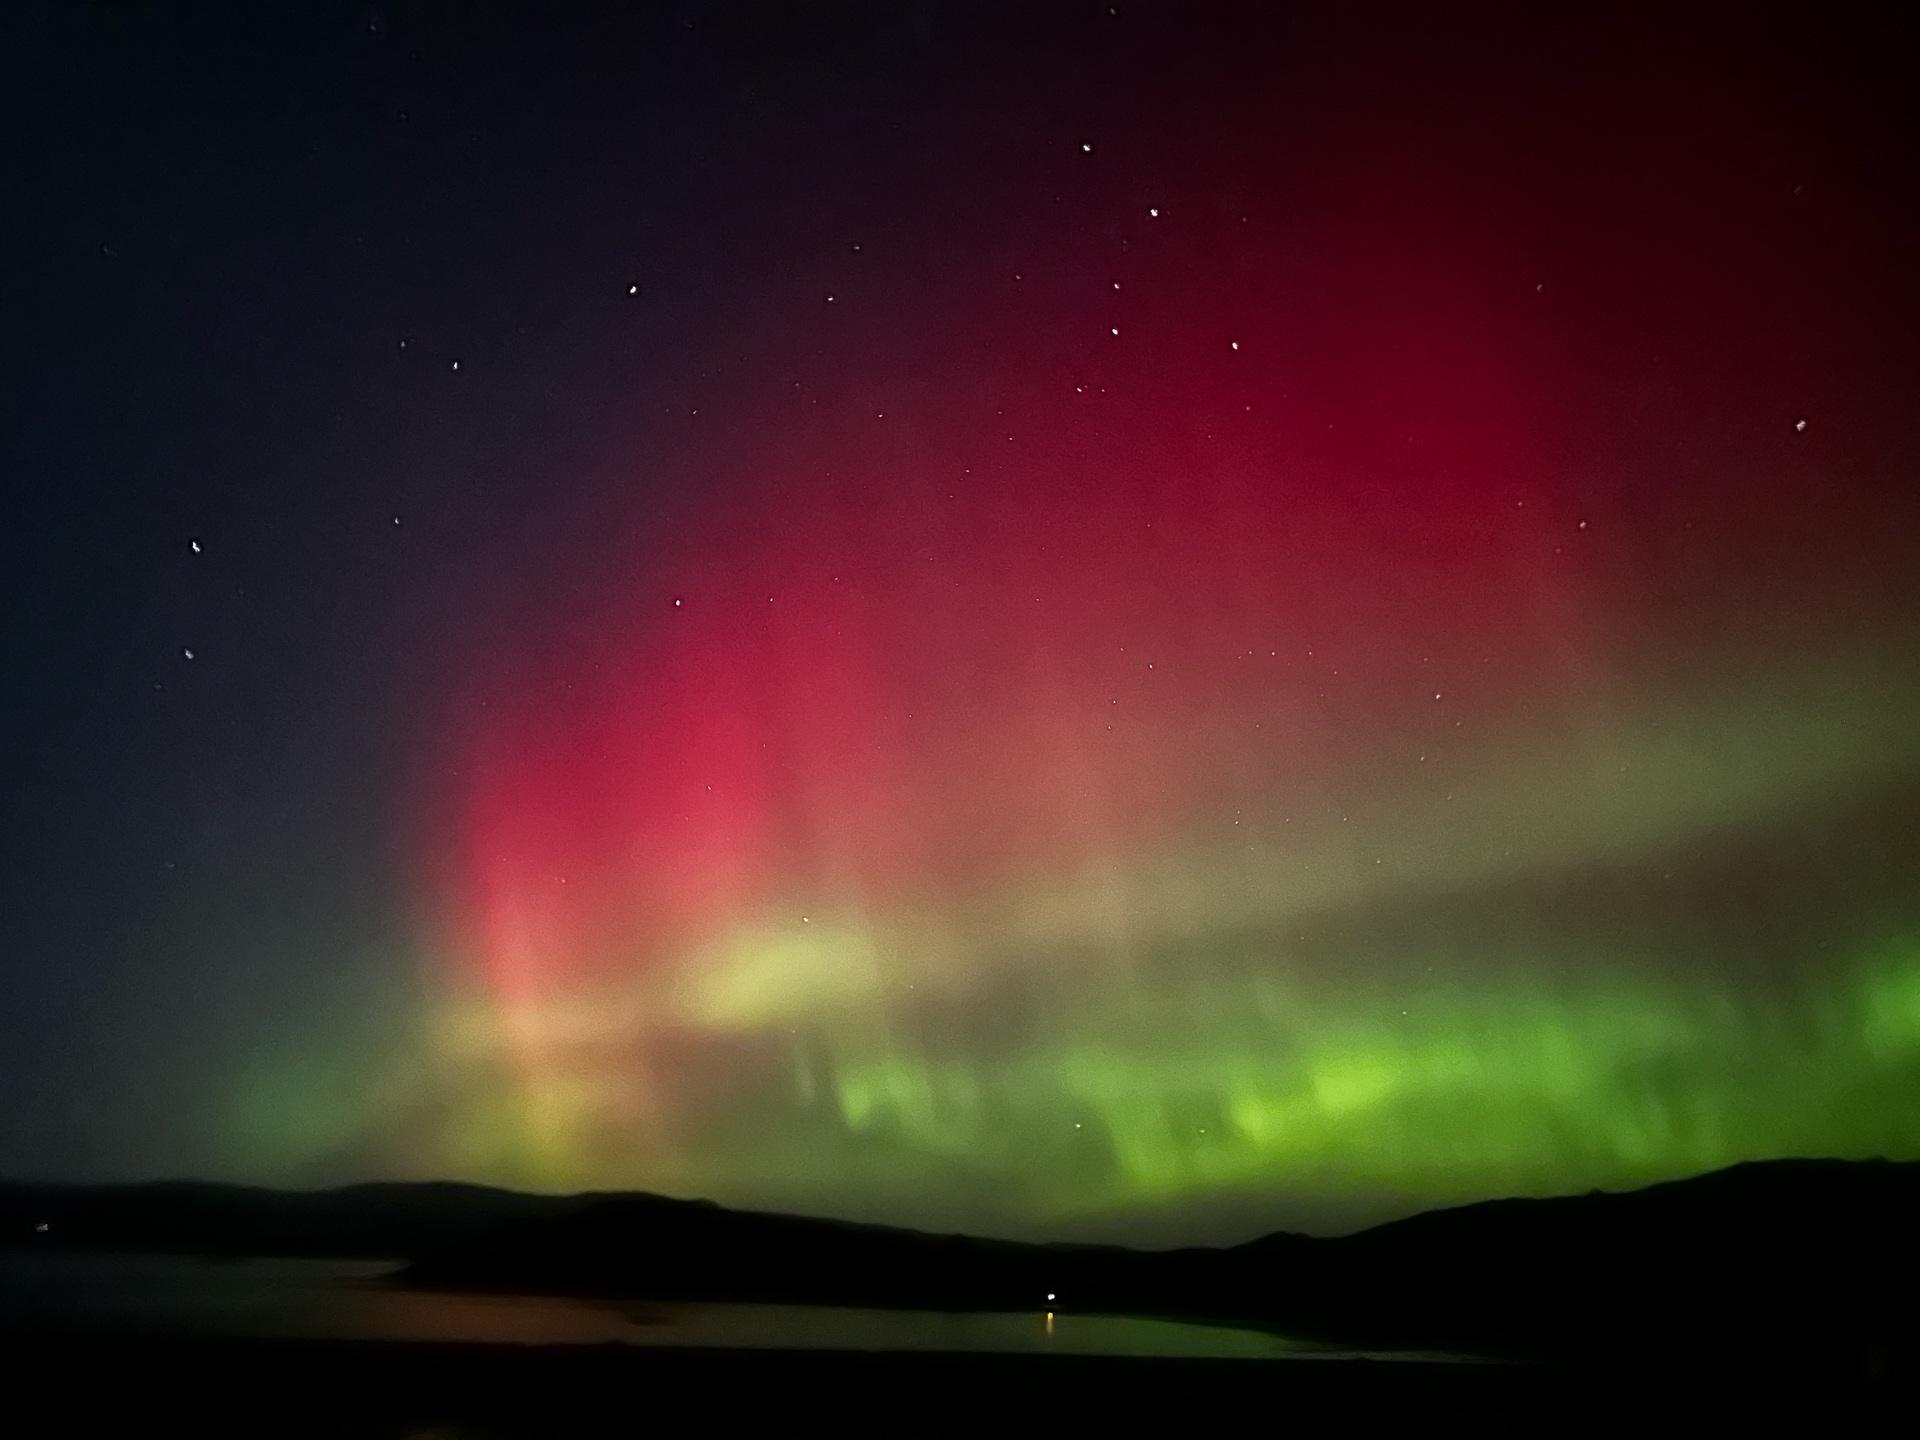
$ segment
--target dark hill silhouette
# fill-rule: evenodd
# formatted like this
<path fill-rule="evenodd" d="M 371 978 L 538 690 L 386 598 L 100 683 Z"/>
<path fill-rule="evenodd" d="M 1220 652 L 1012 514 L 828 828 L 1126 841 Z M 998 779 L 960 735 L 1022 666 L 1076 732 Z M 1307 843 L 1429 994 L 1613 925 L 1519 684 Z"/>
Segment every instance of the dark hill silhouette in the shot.
<path fill-rule="evenodd" d="M 1416 1215 L 1317 1248 L 1306 1266 L 1318 1284 L 1310 1302 L 1316 1321 L 1345 1333 L 1442 1334 L 1499 1348 L 1560 1355 L 1650 1344 L 1700 1353 L 1758 1346 L 1808 1357 L 1915 1351 L 1915 1313 L 1910 1298 L 1920 1274 L 1920 1164 L 1789 1160 L 1749 1164 L 1633 1192 L 1494 1201 Z M 1259 1268 L 1277 1289 L 1302 1268 L 1298 1247 L 1283 1241 Z"/>
<path fill-rule="evenodd" d="M 390 1184 L 300 1194 L 194 1182 L 116 1187 L 0 1185 L 0 1234 L 8 1245 L 232 1255 L 381 1256 L 408 1260 L 404 1282 L 439 1287 L 634 1297 L 1034 1310 L 1103 1310 L 1231 1320 L 1375 1344 L 1466 1346 L 1554 1358 L 1657 1347 L 1697 1356 L 1786 1344 L 1800 1364 L 1913 1354 L 1913 1283 L 1920 1278 L 1920 1163 L 1781 1161 L 1752 1164 L 1634 1192 L 1494 1201 L 1422 1214 L 1339 1239 L 1277 1234 L 1234 1248 L 1145 1252 L 1105 1246 L 1036 1245 L 751 1212 L 639 1193 L 538 1196 L 457 1184 Z"/>
<path fill-rule="evenodd" d="M 285 1191 L 208 1182 L 168 1181 L 118 1186 L 55 1185 L 0 1183 L 0 1244 L 201 1255 L 412 1258 L 496 1232 L 510 1224 L 579 1206 L 579 1197 L 547 1197 L 452 1182 L 362 1184 L 321 1191 Z"/>

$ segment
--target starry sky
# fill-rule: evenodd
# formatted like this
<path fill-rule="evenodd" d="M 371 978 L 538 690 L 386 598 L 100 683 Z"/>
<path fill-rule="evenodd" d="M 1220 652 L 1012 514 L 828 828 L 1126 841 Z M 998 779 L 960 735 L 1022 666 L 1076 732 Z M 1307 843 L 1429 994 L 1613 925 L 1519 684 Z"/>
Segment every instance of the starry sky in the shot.
<path fill-rule="evenodd" d="M 6 137 L 6 677 L 0 704 L 12 823 L 0 828 L 0 1174 L 90 1180 L 190 1175 L 292 1185 L 446 1176 L 546 1190 L 635 1187 L 815 1213 L 1033 1237 L 1224 1242 L 1284 1226 L 1335 1231 L 1452 1200 L 1633 1185 L 1769 1155 L 1920 1156 L 1920 324 L 1912 35 L 1833 6 L 1533 11 L 1126 3 L 478 7 L 21 5 L 2 20 L 18 119 Z"/>

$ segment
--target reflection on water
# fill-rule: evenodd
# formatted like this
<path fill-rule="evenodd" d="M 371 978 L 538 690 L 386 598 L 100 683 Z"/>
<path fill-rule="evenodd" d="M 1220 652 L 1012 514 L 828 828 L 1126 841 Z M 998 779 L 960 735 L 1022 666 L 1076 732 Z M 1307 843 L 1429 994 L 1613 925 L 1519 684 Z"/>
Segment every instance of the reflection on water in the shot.
<path fill-rule="evenodd" d="M 547 1344 L 624 1344 L 671 1347 L 1034 1353 L 1225 1359 L 1333 1358 L 1358 1352 L 1258 1331 L 1124 1316 L 1082 1315 L 1056 1309 L 1030 1313 L 929 1311 L 695 1302 L 643 1302 L 536 1296 L 450 1293 L 407 1288 L 386 1281 L 394 1266 L 377 1262 L 275 1260 L 211 1263 L 167 1257 L 68 1256 L 43 1254 L 0 1255 L 0 1324 L 34 1329 L 49 1326 L 280 1338 Z M 1408 1359 L 1453 1359 L 1437 1355 L 1396 1355 Z"/>

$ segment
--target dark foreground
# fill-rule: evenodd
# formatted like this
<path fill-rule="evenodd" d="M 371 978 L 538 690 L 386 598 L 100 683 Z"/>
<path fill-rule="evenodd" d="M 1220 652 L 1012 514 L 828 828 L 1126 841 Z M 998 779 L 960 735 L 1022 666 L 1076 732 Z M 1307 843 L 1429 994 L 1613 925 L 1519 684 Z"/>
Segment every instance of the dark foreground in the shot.
<path fill-rule="evenodd" d="M 1878 1351 L 1920 1357 L 1919 1163 L 1775 1160 L 1623 1193 L 1493 1201 L 1430 1212 L 1338 1239 L 1278 1233 L 1231 1248 L 1146 1252 L 1108 1246 L 1036 1245 L 746 1211 L 640 1193 L 541 1196 L 447 1184 L 357 1186 L 322 1192 L 283 1192 L 194 1183 L 103 1187 L 0 1184 L 0 1252 L 18 1257 L 143 1254 L 210 1257 L 355 1257 L 407 1262 L 393 1283 L 449 1292 L 1035 1313 L 1058 1294 L 1066 1311 L 1231 1322 L 1373 1350 L 1463 1350 L 1558 1362 L 1603 1353 L 1694 1355 L 1710 1348 L 1722 1363 L 1781 1351 L 1843 1369 Z"/>
<path fill-rule="evenodd" d="M 1809 1373 L 1797 1368 L 1789 1351 L 1726 1372 L 1677 1366 L 1528 1367 L 1338 1360 L 1276 1363 L 1053 1356 L 686 1350 L 647 1352 L 621 1346 L 488 1346 L 336 1341 L 110 1339 L 40 1335 L 9 1339 L 0 1369 L 9 1375 L 9 1410 L 34 1422 L 13 1433 L 445 1437 L 606 1436 L 708 1433 L 1133 1433 L 1192 1428 L 1233 1435 L 1321 1426 L 1417 1424 L 1427 1431 L 1509 1434 L 1709 1425 L 1714 1433 L 1775 1433 L 1783 1423 L 1859 1432 L 1909 1412 L 1913 1396 L 1894 1377 Z"/>
<path fill-rule="evenodd" d="M 735 1433 L 915 1434 L 1202 1431 L 1231 1440 L 1258 1431 L 1520 1433 L 1909 1433 L 1919 1407 L 1920 1165 L 1776 1161 L 1623 1194 L 1501 1201 L 1431 1213 L 1337 1240 L 1278 1234 L 1231 1249 L 1149 1252 L 926 1235 L 637 1195 L 529 1196 L 457 1186 L 378 1186 L 299 1194 L 204 1186 L 0 1187 L 0 1374 L 8 1389 L 0 1432 L 28 1435 L 585 1436 Z M 1184 1320 L 1280 1338 L 1281 1360 L 1188 1345 L 1097 1353 L 1025 1353 L 1025 1346 L 899 1348 L 895 1323 L 833 1331 L 829 1316 L 721 1348 L 712 1329 L 644 1326 L 632 1308 L 682 1303 L 868 1307 L 938 1317 L 1020 1312 L 1037 1324 L 1058 1291 L 1064 1326 L 1095 1316 Z M 399 1270 L 317 1292 L 270 1268 L 257 1287 L 249 1256 L 382 1257 Z M 176 1305 L 142 1254 L 197 1257 Z M 1307 1353 L 1328 1341 L 1373 1358 Z M 573 1329 L 554 1327 L 579 1307 L 600 1307 Z M 512 1297 L 503 1329 L 479 1323 Z"/>

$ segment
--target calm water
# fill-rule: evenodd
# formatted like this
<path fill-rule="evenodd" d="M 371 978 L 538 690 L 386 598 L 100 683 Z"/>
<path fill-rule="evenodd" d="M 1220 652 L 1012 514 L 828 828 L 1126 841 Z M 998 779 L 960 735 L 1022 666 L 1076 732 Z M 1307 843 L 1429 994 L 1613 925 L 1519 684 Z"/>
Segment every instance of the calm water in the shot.
<path fill-rule="evenodd" d="M 638 1346 L 1090 1354 L 1116 1356 L 1246 1359 L 1339 1358 L 1364 1353 L 1257 1331 L 1121 1316 L 1000 1312 L 968 1313 L 696 1302 L 632 1302 L 534 1296 L 454 1294 L 406 1288 L 382 1280 L 396 1267 L 379 1262 L 276 1260 L 212 1263 L 175 1258 L 0 1254 L 0 1321 L 16 1326 L 83 1326 L 87 1329 L 312 1339 L 569 1344 L 625 1343 Z M 1454 1360 L 1454 1355 L 1396 1353 L 1394 1359 Z"/>

